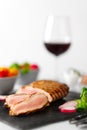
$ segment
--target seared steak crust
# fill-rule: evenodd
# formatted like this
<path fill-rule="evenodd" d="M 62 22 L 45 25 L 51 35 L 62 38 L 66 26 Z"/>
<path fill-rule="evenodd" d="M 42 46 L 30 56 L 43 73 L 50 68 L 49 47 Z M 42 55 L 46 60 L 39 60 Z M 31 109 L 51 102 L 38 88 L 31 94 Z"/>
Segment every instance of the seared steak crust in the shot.
<path fill-rule="evenodd" d="M 34 82 L 28 85 L 31 87 L 36 88 L 37 88 L 41 89 L 49 93 L 51 96 L 53 100 L 51 101 L 55 101 L 56 100 L 64 97 L 68 94 L 69 88 L 67 85 L 56 81 L 48 80 L 39 80 Z"/>

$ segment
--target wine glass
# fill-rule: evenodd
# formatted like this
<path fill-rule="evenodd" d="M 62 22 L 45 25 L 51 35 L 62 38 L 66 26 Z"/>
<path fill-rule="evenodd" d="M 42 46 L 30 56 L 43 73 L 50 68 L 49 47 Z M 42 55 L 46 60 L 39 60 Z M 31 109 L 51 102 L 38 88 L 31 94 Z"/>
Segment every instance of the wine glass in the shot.
<path fill-rule="evenodd" d="M 61 54 L 65 53 L 70 47 L 71 43 L 71 36 L 70 25 L 70 21 L 68 16 L 57 16 L 52 15 L 48 16 L 48 18 L 46 24 L 44 39 L 44 44 L 47 50 L 51 53 L 56 57 L 60 55 Z M 55 73 L 56 75 L 55 80 L 58 80 L 57 73 L 57 64 L 55 67 Z"/>

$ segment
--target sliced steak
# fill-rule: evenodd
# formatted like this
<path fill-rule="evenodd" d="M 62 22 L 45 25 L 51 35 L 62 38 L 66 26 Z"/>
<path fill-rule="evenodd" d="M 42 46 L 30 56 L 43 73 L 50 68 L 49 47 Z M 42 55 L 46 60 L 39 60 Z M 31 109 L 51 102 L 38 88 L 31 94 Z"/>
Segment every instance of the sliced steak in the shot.
<path fill-rule="evenodd" d="M 40 94 L 35 94 L 30 97 L 28 98 L 30 99 L 27 99 L 14 105 L 10 107 L 10 113 L 9 114 L 13 116 L 13 115 L 16 116 L 22 114 L 27 114 L 41 109 L 49 105 L 48 99 L 44 94 L 38 93 Z"/>
<path fill-rule="evenodd" d="M 13 94 L 8 96 L 7 96 L 5 101 L 5 105 L 8 107 L 14 106 L 15 105 L 25 100 L 30 98 L 31 95 L 27 94 Z"/>

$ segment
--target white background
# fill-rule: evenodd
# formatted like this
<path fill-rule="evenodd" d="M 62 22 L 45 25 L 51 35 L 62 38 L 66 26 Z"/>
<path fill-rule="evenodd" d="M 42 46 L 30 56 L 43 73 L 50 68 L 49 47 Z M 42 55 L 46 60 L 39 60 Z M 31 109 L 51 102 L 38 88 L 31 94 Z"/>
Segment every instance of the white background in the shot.
<path fill-rule="evenodd" d="M 61 56 L 57 58 L 57 73 L 66 69 L 70 67 L 72 67 L 83 71 L 87 73 L 87 61 L 86 57 L 87 53 L 87 0 L 0 0 L 0 66 L 7 65 L 11 64 L 13 62 L 17 62 L 21 63 L 27 61 L 31 62 L 36 63 L 40 66 L 40 70 L 39 78 L 53 78 L 54 76 L 55 59 L 53 55 L 47 52 L 47 51 L 43 45 L 44 39 L 43 40 L 45 23 L 48 15 L 52 13 L 52 14 L 63 15 L 69 15 L 71 19 L 72 40 L 72 44 L 73 44 L 71 48 L 68 52 Z M 57 129 L 61 129 L 63 128 L 73 130 L 77 130 L 77 128 L 68 124 L 60 123 L 61 124 L 56 123 L 58 124 L 54 125 L 42 129 L 46 129 L 50 128 L 54 129 L 54 127 Z M 0 124 L 1 129 L 7 129 L 12 130 L 11 128 L 4 125 L 5 124 Z"/>
<path fill-rule="evenodd" d="M 44 40 L 44 33 L 45 23 L 48 15 L 52 13 L 52 14 L 61 15 L 66 15 L 70 16 L 71 20 L 72 40 L 72 44 L 73 44 L 70 50 L 66 53 L 57 58 L 56 57 L 57 65 L 57 73 L 71 67 L 78 69 L 87 73 L 87 62 L 86 58 L 87 52 L 87 0 L 0 0 L 0 66 L 7 65 L 9 65 L 13 62 L 17 62 L 21 63 L 26 61 L 36 63 L 40 66 L 40 69 L 39 78 L 53 78 L 55 74 L 54 72 L 55 62 L 55 57 L 50 53 L 46 50 L 43 44 Z"/>

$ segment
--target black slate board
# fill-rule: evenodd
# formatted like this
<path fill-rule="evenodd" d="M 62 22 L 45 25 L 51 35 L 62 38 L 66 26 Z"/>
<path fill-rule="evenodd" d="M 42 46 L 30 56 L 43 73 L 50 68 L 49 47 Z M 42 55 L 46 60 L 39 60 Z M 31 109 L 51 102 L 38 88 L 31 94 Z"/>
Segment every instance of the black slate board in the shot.
<path fill-rule="evenodd" d="M 23 116 L 15 117 L 13 117 L 9 116 L 8 111 L 9 110 L 5 108 L 2 101 L 1 103 L 0 101 L 0 121 L 1 121 L 9 125 L 14 127 L 15 128 L 23 130 L 29 130 L 39 127 L 50 124 L 51 123 L 59 122 L 61 121 L 68 120 L 78 114 L 79 113 L 62 113 L 58 111 L 58 107 L 61 103 L 62 104 L 68 100 L 75 99 L 79 98 L 79 94 L 78 93 L 70 92 L 68 96 L 64 99 L 62 99 L 52 103 L 51 104 L 50 106 L 45 108 L 44 110 L 40 111 L 38 111 L 38 112 Z"/>

